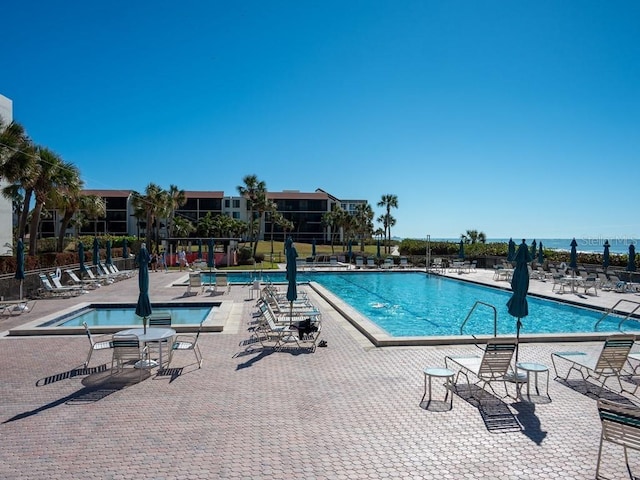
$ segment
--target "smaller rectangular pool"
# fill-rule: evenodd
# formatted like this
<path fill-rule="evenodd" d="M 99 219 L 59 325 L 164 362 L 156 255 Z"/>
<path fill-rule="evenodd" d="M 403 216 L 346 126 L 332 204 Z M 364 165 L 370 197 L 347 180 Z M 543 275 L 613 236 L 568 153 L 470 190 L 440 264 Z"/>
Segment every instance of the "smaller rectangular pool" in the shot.
<path fill-rule="evenodd" d="M 135 314 L 136 304 L 120 303 L 82 303 L 24 326 L 10 330 L 9 335 L 34 335 L 73 334 L 84 333 L 83 321 L 87 323 L 93 333 L 112 333 L 126 328 L 143 327 L 142 318 Z M 172 328 L 179 332 L 189 332 L 197 330 L 201 322 L 203 322 L 203 331 L 222 331 L 222 324 L 216 320 L 216 315 L 220 312 L 221 302 L 181 302 L 176 303 L 152 303 L 152 316 L 170 314 L 172 319 Z"/>

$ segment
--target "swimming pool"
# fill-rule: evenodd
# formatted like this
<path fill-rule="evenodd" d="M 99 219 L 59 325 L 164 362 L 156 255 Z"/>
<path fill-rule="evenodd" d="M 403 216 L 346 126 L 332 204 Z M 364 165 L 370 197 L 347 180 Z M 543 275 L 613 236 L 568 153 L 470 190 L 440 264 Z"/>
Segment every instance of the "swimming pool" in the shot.
<path fill-rule="evenodd" d="M 482 304 L 495 306 L 497 313 L 497 330 L 499 335 L 516 335 L 516 320 L 508 313 L 506 304 L 511 295 L 509 291 L 419 272 L 355 272 L 347 273 L 325 272 L 299 272 L 298 277 L 299 282 L 316 282 L 370 320 L 387 334 L 394 337 L 460 336 L 463 322 L 477 301 L 484 302 L 472 313 L 461 335 L 483 336 L 493 335 L 494 323 L 494 310 Z M 594 326 L 604 312 L 531 296 L 528 297 L 529 315 L 522 320 L 521 335 L 552 335 L 586 333 L 594 333 Z M 617 332 L 620 317 L 611 315 L 599 324 L 598 332 Z M 263 273 L 263 281 L 287 282 L 283 273 Z M 640 331 L 640 322 L 633 320 L 624 323 L 625 331 Z M 229 274 L 230 282 L 249 283 L 252 277 L 248 274 L 235 277 Z"/>
<path fill-rule="evenodd" d="M 142 326 L 142 318 L 135 315 L 136 304 L 120 303 L 116 302 L 102 303 L 82 303 L 22 326 L 10 330 L 9 335 L 30 335 L 75 334 L 84 332 L 83 322 L 86 322 L 94 333 L 112 333 L 122 329 Z M 218 320 L 220 311 L 223 310 L 221 302 L 195 302 L 157 303 L 152 303 L 153 315 L 170 314 L 172 319 L 172 328 L 179 332 L 192 332 L 198 329 L 200 322 L 203 322 L 202 331 L 222 331 L 225 322 Z"/>

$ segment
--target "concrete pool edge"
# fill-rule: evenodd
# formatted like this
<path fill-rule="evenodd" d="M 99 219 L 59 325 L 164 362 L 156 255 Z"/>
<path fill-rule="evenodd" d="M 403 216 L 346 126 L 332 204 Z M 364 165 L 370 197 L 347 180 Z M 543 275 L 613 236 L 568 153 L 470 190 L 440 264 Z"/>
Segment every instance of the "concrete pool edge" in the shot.
<path fill-rule="evenodd" d="M 465 335 L 443 336 L 399 336 L 395 337 L 390 335 L 366 317 L 321 285 L 313 281 L 308 284 L 320 297 L 330 305 L 376 347 L 395 347 L 418 346 L 451 345 L 484 343 L 493 336 L 489 335 L 477 336 Z M 602 341 L 615 332 L 590 332 L 583 333 L 535 334 L 520 334 L 520 343 L 570 342 Z M 574 302 L 563 302 L 559 299 L 552 299 L 539 295 L 535 295 L 541 299 L 571 304 Z M 514 335 L 499 335 L 497 337 L 512 338 Z M 469 282 L 490 288 L 490 286 L 477 282 Z M 584 308 L 584 305 L 575 305 Z M 640 332 L 632 332 L 636 334 Z"/>
<path fill-rule="evenodd" d="M 11 329 L 7 332 L 7 336 L 19 337 L 30 336 L 73 335 L 86 334 L 82 326 L 65 327 L 56 326 L 44 327 L 39 326 L 60 317 L 71 314 L 79 310 L 95 305 L 106 306 L 122 305 L 122 302 L 111 302 L 99 301 L 97 302 L 82 302 L 75 305 L 30 322 Z M 216 306 L 217 310 L 212 310 L 202 325 L 202 332 L 222 332 L 231 312 L 232 302 L 217 301 L 215 302 L 198 302 L 207 305 Z M 92 334 L 110 334 L 131 327 L 130 325 L 96 327 L 91 327 Z M 177 333 L 192 333 L 198 330 L 199 324 L 171 325 Z M 181 302 L 157 302 L 163 305 L 174 303 L 179 306 Z"/>

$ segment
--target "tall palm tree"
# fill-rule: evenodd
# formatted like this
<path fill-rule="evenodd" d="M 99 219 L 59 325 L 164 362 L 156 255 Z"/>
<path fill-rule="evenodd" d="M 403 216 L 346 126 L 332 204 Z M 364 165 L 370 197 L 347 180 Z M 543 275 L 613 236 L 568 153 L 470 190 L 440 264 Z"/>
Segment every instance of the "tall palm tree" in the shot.
<path fill-rule="evenodd" d="M 395 219 L 391 215 L 391 208 L 398 208 L 398 196 L 391 194 L 383 194 L 380 200 L 377 204 L 378 207 L 382 207 L 386 209 L 385 220 L 383 223 L 384 224 L 385 232 L 387 235 L 387 244 L 385 247 L 385 252 L 388 253 L 390 252 L 391 237 L 391 226 L 395 225 Z"/>
<path fill-rule="evenodd" d="M 70 223 L 72 218 L 80 206 L 81 192 L 84 183 L 81 179 L 78 167 L 70 163 L 63 163 L 61 168 L 64 173 L 64 184 L 52 191 L 51 199 L 53 206 L 56 210 L 62 210 L 63 214 L 59 228 L 56 249 L 59 253 L 63 251 L 65 234 L 66 230 Z"/>
<path fill-rule="evenodd" d="M 38 170 L 38 174 L 33 179 L 31 186 L 35 200 L 35 204 L 31 216 L 29 231 L 30 235 L 29 242 L 29 255 L 36 255 L 37 251 L 37 234 L 43 210 L 47 201 L 51 196 L 54 191 L 65 188 L 68 177 L 68 164 L 62 161 L 61 157 L 49 149 L 41 146 L 38 150 L 38 158 L 37 162 Z"/>
<path fill-rule="evenodd" d="M 331 211 L 323 214 L 321 222 L 323 227 L 325 231 L 329 231 L 330 237 L 330 242 L 332 253 L 335 253 L 334 247 L 335 239 L 339 232 L 340 219 L 344 211 L 338 204 L 333 204 Z"/>
<path fill-rule="evenodd" d="M 77 213 L 71 221 L 76 227 L 76 233 L 80 231 L 81 227 L 87 224 L 89 219 L 94 221 L 94 235 L 97 236 L 97 220 L 106 216 L 106 204 L 103 197 L 96 195 L 81 195 L 79 198 L 78 209 Z"/>
<path fill-rule="evenodd" d="M 173 237 L 174 232 L 173 230 L 173 226 L 175 215 L 176 210 L 186 204 L 187 199 L 186 196 L 185 191 L 180 189 L 175 185 L 171 184 L 168 191 L 169 201 L 168 210 L 168 233 L 169 237 Z"/>
<path fill-rule="evenodd" d="M 3 196 L 13 201 L 20 199 L 21 203 L 15 206 L 16 215 L 19 219 L 15 238 L 24 236 L 26 229 L 33 190 L 32 185 L 39 171 L 37 149 L 26 133 L 21 125 L 16 122 L 13 122 L 3 129 L 0 125 L 0 177 L 4 177 L 9 184 L 3 188 Z"/>
<path fill-rule="evenodd" d="M 367 203 L 365 204 L 360 204 L 356 205 L 355 216 L 354 214 L 355 225 L 360 241 L 360 251 L 363 252 L 365 248 L 365 240 L 371 237 L 373 229 L 373 223 L 374 213 L 372 207 Z"/>
<path fill-rule="evenodd" d="M 247 199 L 247 204 L 249 211 L 249 230 L 250 248 L 254 251 L 253 245 L 256 240 L 254 220 L 254 212 L 260 193 L 266 193 L 266 185 L 264 181 L 260 181 L 256 175 L 252 174 L 253 175 L 246 175 L 243 179 L 244 185 L 237 186 L 237 190 L 239 194 Z"/>
<path fill-rule="evenodd" d="M 134 190 L 132 199 L 135 210 L 139 213 L 144 212 L 146 221 L 146 242 L 152 252 L 154 248 L 154 236 L 157 241 L 157 231 L 154 233 L 154 222 L 163 217 L 167 209 L 167 205 L 166 194 L 162 188 L 153 182 L 147 185 L 144 196 Z"/>

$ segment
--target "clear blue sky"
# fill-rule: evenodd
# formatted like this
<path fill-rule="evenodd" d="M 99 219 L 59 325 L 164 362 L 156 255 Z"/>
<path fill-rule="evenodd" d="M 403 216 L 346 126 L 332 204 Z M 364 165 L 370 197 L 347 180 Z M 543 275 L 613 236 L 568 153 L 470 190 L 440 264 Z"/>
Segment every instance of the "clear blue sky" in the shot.
<path fill-rule="evenodd" d="M 324 189 L 339 198 L 366 199 L 375 206 L 383 194 L 396 194 L 399 202 L 393 234 L 404 237 L 456 237 L 468 229 L 479 229 L 490 238 L 640 237 L 638 179 L 640 144 L 640 3 L 636 1 L 476 1 L 212 1 L 22 1 L 3 4 L 0 92 L 14 101 L 14 119 L 24 125 L 34 142 L 48 147 L 79 167 L 87 188 L 143 190 L 149 182 L 191 190 L 222 190 L 233 195 L 246 174 L 256 174 L 271 191 Z"/>

